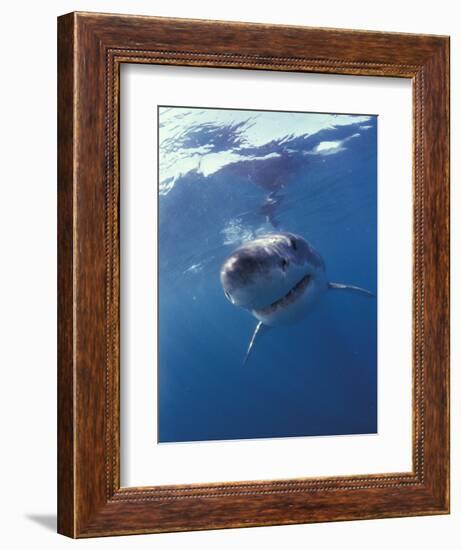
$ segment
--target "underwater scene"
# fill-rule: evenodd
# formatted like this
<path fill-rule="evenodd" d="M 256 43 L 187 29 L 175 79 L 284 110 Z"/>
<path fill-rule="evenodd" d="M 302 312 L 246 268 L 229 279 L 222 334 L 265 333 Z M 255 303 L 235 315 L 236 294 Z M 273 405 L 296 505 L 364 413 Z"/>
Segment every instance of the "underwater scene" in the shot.
<path fill-rule="evenodd" d="M 158 321 L 158 443 L 377 433 L 377 115 L 363 115 L 160 106 L 158 110 Z"/>

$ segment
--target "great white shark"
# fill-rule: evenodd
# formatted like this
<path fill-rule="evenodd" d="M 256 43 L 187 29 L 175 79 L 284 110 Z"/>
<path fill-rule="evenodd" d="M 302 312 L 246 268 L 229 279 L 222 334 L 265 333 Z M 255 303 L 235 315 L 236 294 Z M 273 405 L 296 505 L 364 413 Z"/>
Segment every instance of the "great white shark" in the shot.
<path fill-rule="evenodd" d="M 369 296 L 375 296 L 372 292 L 354 285 L 331 282 L 327 280 L 324 260 L 307 240 L 296 234 L 285 232 L 263 235 L 239 247 L 224 261 L 220 273 L 220 280 L 226 297 L 233 305 L 248 310 L 258 321 L 247 350 L 244 361 L 246 363 L 254 346 L 257 335 L 266 327 L 273 327 L 297 322 L 310 312 L 319 299 L 330 289 L 354 291 Z"/>

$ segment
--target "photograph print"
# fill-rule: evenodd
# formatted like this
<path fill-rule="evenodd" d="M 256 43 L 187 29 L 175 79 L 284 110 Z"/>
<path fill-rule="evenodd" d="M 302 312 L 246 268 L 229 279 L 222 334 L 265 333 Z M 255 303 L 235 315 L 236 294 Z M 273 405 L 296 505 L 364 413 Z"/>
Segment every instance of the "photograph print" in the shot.
<path fill-rule="evenodd" d="M 358 114 L 269 111 L 230 108 L 159 106 L 157 110 L 158 138 L 158 394 L 157 399 L 158 443 L 349 435 L 377 433 L 377 115 Z"/>

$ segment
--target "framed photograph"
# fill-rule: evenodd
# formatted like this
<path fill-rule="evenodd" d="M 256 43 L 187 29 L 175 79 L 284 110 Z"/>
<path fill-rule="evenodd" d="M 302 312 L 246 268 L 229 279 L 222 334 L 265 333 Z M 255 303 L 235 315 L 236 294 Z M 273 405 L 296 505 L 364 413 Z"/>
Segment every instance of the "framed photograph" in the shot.
<path fill-rule="evenodd" d="M 58 531 L 70 538 L 438 514 L 449 513 L 449 41 L 448 37 L 85 13 L 71 13 L 58 19 L 58 265 Z"/>

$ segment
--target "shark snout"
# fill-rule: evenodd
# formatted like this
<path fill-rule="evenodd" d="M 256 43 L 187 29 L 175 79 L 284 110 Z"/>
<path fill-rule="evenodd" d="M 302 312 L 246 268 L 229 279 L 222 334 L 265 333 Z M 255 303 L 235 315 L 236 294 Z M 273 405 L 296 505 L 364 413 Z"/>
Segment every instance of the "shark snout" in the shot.
<path fill-rule="evenodd" d="M 225 296 L 233 305 L 241 305 L 242 300 L 238 298 L 245 286 L 245 273 L 238 258 L 231 257 L 222 265 L 220 276 L 221 282 Z"/>
<path fill-rule="evenodd" d="M 278 299 L 291 289 L 291 285 L 287 278 L 288 261 L 285 259 L 287 266 L 282 266 L 282 259 L 277 255 L 269 255 L 262 246 L 254 250 L 243 250 L 233 254 L 224 263 L 221 269 L 220 278 L 224 293 L 228 301 L 234 305 L 251 311 L 256 309 L 265 307 Z"/>
<path fill-rule="evenodd" d="M 227 299 L 234 305 L 246 308 L 256 307 L 259 302 L 257 288 L 267 275 L 267 270 L 260 259 L 250 254 L 237 253 L 229 257 L 224 263 L 221 269 L 220 278 L 224 293 Z"/>

